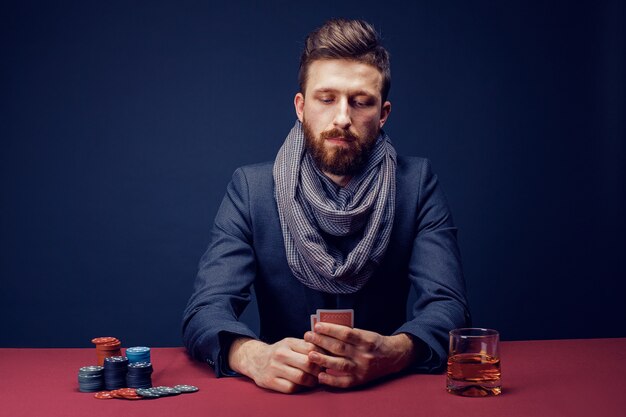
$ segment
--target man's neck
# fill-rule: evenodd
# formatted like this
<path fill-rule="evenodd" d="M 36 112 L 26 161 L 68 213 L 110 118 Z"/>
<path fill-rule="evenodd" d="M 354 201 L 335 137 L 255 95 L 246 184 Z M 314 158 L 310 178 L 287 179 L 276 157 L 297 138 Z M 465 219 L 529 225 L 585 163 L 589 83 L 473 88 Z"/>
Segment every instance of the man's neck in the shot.
<path fill-rule="evenodd" d="M 344 175 L 336 175 L 323 171 L 323 174 L 326 176 L 337 185 L 340 187 L 344 187 L 349 183 L 352 178 L 352 176 Z"/>

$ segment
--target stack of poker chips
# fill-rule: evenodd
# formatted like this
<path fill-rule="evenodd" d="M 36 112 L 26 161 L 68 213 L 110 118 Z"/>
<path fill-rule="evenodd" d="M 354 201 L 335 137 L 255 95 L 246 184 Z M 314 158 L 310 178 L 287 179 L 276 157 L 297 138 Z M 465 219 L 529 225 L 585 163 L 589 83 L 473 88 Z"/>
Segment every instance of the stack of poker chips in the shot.
<path fill-rule="evenodd" d="M 92 339 L 92 343 L 96 344 L 97 362 L 99 366 L 103 366 L 105 358 L 110 357 L 117 356 L 121 356 L 121 342 L 117 338 L 111 337 L 100 337 Z"/>
<path fill-rule="evenodd" d="M 128 371 L 126 377 L 126 386 L 130 388 L 139 388 L 143 389 L 152 387 L 152 382 L 151 377 L 153 370 L 152 364 L 148 362 L 135 362 L 128 364 Z"/>
<path fill-rule="evenodd" d="M 125 353 L 129 360 L 129 363 L 141 362 L 145 362 L 149 363 L 151 362 L 150 353 L 150 347 L 136 346 L 138 347 L 131 347 L 127 348 Z"/>
<path fill-rule="evenodd" d="M 113 390 L 125 387 L 126 383 L 126 378 L 128 366 L 128 360 L 126 357 L 118 356 L 104 358 L 104 384 L 106 390 Z"/>
<path fill-rule="evenodd" d="M 103 366 L 86 366 L 80 368 L 78 374 L 79 391 L 84 392 L 94 392 L 101 391 L 104 387 L 104 381 Z"/>
<path fill-rule="evenodd" d="M 177 385 L 173 387 L 163 386 L 143 389 L 141 388 L 125 388 L 108 391 L 99 391 L 93 396 L 97 399 L 117 399 L 115 398 L 132 400 L 145 399 L 152 399 L 176 395 L 183 393 L 192 393 L 197 392 L 200 388 L 190 385 Z"/>

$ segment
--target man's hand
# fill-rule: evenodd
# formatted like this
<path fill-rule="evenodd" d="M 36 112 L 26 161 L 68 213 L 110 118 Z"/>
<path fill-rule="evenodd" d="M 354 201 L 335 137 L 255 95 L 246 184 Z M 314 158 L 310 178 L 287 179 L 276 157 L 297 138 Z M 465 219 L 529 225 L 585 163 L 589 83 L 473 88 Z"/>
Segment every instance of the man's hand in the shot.
<path fill-rule="evenodd" d="M 318 365 L 311 362 L 308 356 L 311 352 L 319 349 L 314 345 L 303 340 L 294 338 L 287 338 L 270 345 L 257 340 L 246 338 L 239 338 L 232 342 L 228 357 L 229 365 L 231 369 L 252 379 L 258 386 L 285 393 L 292 393 L 303 387 L 311 387 L 318 384 L 318 375 L 321 370 Z"/>
<path fill-rule="evenodd" d="M 383 336 L 374 332 L 328 323 L 316 323 L 315 332 L 305 332 L 304 340 L 317 346 L 329 354 L 322 353 L 318 350 L 312 350 L 307 354 L 311 362 L 327 369 L 327 371 L 319 373 L 318 378 L 319 382 L 330 386 L 345 388 L 359 385 L 402 370 L 412 363 L 416 356 L 413 340 L 407 335 L 402 333 L 394 336 Z"/>

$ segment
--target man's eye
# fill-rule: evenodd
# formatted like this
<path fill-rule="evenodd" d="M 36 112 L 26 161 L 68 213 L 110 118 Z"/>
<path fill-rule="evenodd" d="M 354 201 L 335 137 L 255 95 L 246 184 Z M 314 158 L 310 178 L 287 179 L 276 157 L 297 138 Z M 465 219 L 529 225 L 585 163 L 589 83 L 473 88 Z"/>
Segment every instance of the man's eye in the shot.
<path fill-rule="evenodd" d="M 332 103 L 333 99 L 331 98 L 326 98 L 322 97 L 324 98 L 320 98 L 320 101 L 327 104 L 330 103 Z"/>
<path fill-rule="evenodd" d="M 363 108 L 371 106 L 373 104 L 371 100 L 364 99 L 366 100 L 353 100 L 353 105 L 358 108 Z"/>

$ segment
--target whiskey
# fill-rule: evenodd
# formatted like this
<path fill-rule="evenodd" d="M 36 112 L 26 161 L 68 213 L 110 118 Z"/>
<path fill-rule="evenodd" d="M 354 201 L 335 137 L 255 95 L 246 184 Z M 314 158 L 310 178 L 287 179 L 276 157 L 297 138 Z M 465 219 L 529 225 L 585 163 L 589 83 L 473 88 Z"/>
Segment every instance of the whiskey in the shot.
<path fill-rule="evenodd" d="M 478 353 L 453 354 L 448 358 L 447 385 L 447 390 L 454 394 L 465 396 L 488 396 L 499 395 L 501 392 L 501 379 L 500 358 Z"/>

